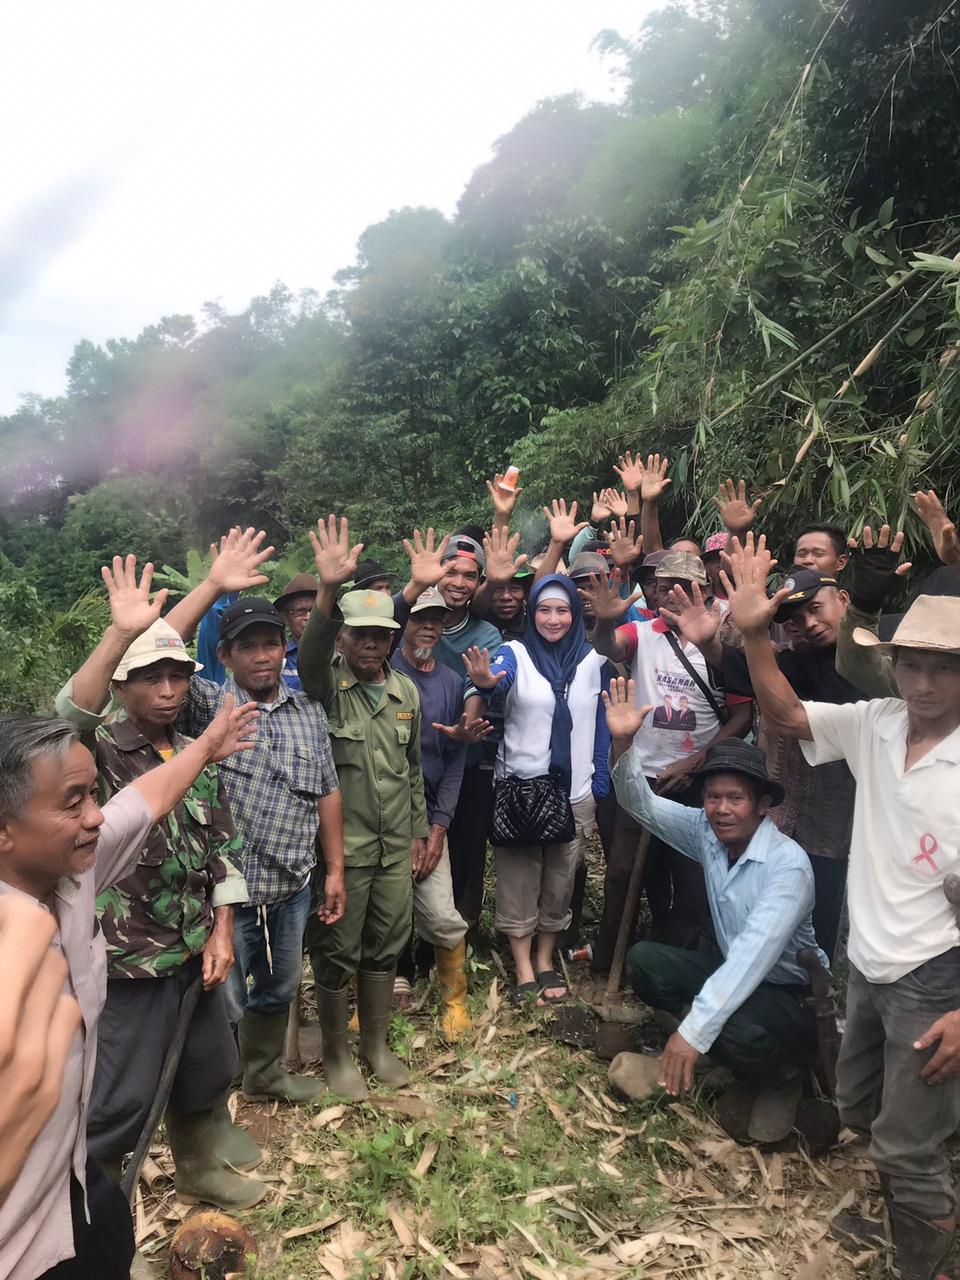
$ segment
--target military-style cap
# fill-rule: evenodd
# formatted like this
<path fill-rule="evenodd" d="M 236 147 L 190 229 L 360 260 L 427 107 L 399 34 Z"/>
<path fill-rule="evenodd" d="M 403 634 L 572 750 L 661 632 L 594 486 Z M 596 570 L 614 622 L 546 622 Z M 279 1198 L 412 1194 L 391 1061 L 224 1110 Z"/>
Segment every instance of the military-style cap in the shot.
<path fill-rule="evenodd" d="M 392 597 L 384 592 L 368 590 L 353 590 L 346 593 L 340 598 L 339 606 L 343 615 L 343 625 L 357 627 L 377 627 L 390 630 L 400 629 L 394 615 L 394 607 Z"/>
<path fill-rule="evenodd" d="M 791 592 L 781 603 L 774 617 L 775 622 L 782 623 L 789 619 L 793 612 L 813 599 L 823 587 L 839 587 L 839 582 L 835 576 L 821 573 L 816 570 L 795 566 L 790 571 L 782 586 Z"/>
<path fill-rule="evenodd" d="M 125 681 L 131 671 L 147 667 L 164 660 L 172 660 L 191 665 L 192 672 L 202 670 L 202 664 L 195 662 L 186 649 L 183 639 L 173 627 L 163 619 L 158 619 L 128 647 L 113 674 L 113 679 L 119 682 Z"/>
<path fill-rule="evenodd" d="M 221 616 L 219 626 L 219 637 L 221 641 L 233 639 L 243 631 L 254 625 L 268 625 L 278 627 L 282 634 L 285 629 L 283 619 L 275 606 L 270 600 L 260 597 L 243 597 L 225 610 Z"/>
<path fill-rule="evenodd" d="M 674 579 L 695 582 L 704 586 L 708 580 L 705 568 L 700 558 L 689 552 L 679 551 L 668 551 L 656 566 L 655 575 L 657 579 Z"/>

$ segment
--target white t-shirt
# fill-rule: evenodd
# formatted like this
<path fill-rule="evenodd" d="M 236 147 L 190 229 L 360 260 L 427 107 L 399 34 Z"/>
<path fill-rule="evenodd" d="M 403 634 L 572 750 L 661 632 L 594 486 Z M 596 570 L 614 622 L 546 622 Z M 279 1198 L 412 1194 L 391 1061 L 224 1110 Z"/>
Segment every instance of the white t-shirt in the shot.
<path fill-rule="evenodd" d="M 637 692 L 637 704 L 654 707 L 634 740 L 634 749 L 640 759 L 645 776 L 652 778 L 668 765 L 702 750 L 718 734 L 720 723 L 708 700 L 676 654 L 668 639 L 666 626 L 660 619 L 650 622 L 630 623 L 617 629 L 617 634 L 624 642 Z M 705 659 L 696 647 L 680 640 L 684 655 L 706 685 L 713 688 L 710 672 Z M 718 690 L 715 695 L 717 703 L 750 701 L 744 698 L 727 698 Z"/>
<path fill-rule="evenodd" d="M 857 783 L 848 882 L 850 929 L 848 952 L 851 961 L 870 982 L 890 983 L 960 943 L 954 912 L 941 891 L 945 874 L 960 871 L 960 729 L 956 730 L 905 772 L 907 741 L 907 708 L 901 699 L 888 698 L 842 705 L 804 702 L 814 741 L 800 743 L 805 757 L 811 766 L 845 759 Z"/>

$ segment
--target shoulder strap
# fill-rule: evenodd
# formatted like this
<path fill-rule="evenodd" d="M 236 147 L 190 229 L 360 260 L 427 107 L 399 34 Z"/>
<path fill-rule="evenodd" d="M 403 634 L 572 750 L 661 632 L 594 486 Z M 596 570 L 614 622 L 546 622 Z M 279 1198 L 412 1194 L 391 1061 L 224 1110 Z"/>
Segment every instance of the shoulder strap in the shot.
<path fill-rule="evenodd" d="M 667 639 L 679 661 L 694 681 L 707 700 L 718 720 L 722 724 L 726 723 L 729 713 L 725 703 L 719 702 L 714 691 L 703 679 L 687 658 L 676 636 L 672 631 L 666 632 Z"/>

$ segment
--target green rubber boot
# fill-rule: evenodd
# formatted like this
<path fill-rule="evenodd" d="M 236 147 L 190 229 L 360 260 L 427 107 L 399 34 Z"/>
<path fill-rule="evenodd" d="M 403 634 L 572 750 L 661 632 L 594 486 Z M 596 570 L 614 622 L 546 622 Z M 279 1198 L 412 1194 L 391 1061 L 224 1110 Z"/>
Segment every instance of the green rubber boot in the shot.
<path fill-rule="evenodd" d="M 318 986 L 315 988 L 319 1022 L 322 1030 L 324 1075 L 330 1091 L 351 1102 L 362 1101 L 367 1095 L 367 1089 L 354 1060 L 348 1041 L 349 987 L 345 987 L 338 991 L 331 991 Z"/>
<path fill-rule="evenodd" d="M 232 1121 L 226 1099 L 224 1097 L 213 1109 L 216 1154 L 234 1169 L 247 1173 L 261 1164 L 264 1158 L 262 1151 L 247 1131 Z"/>
<path fill-rule="evenodd" d="M 374 1075 L 385 1084 L 398 1089 L 409 1082 L 409 1071 L 403 1062 L 391 1052 L 387 1044 L 387 1034 L 391 1013 L 395 972 L 373 972 L 361 970 L 358 974 L 357 993 L 360 1033 L 359 1048 L 361 1057 L 366 1061 Z"/>
<path fill-rule="evenodd" d="M 206 1202 L 224 1210 L 245 1210 L 256 1204 L 267 1194 L 268 1188 L 264 1183 L 234 1171 L 216 1153 L 216 1127 L 212 1110 L 189 1114 L 184 1114 L 168 1106 L 165 1120 L 168 1138 L 175 1165 L 175 1188 L 179 1198 L 188 1203 Z"/>
<path fill-rule="evenodd" d="M 271 1014 L 247 1010 L 238 1026 L 240 1058 L 244 1068 L 242 1088 L 245 1097 L 252 1100 L 278 1100 L 296 1104 L 309 1103 L 320 1097 L 325 1091 L 324 1083 L 317 1078 L 296 1075 L 283 1070 L 282 1058 L 287 1020 L 286 1010 Z"/>

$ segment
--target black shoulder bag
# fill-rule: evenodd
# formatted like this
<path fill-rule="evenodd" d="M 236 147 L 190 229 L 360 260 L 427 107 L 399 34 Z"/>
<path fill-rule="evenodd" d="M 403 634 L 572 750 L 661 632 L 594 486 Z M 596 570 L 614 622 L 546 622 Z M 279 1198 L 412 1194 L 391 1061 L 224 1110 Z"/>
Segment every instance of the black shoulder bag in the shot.
<path fill-rule="evenodd" d="M 677 658 L 703 694 L 710 705 L 719 722 L 725 725 L 729 716 L 729 711 L 725 702 L 718 701 L 716 693 L 703 679 L 687 658 L 676 636 L 672 631 L 667 631 L 667 638 Z"/>

